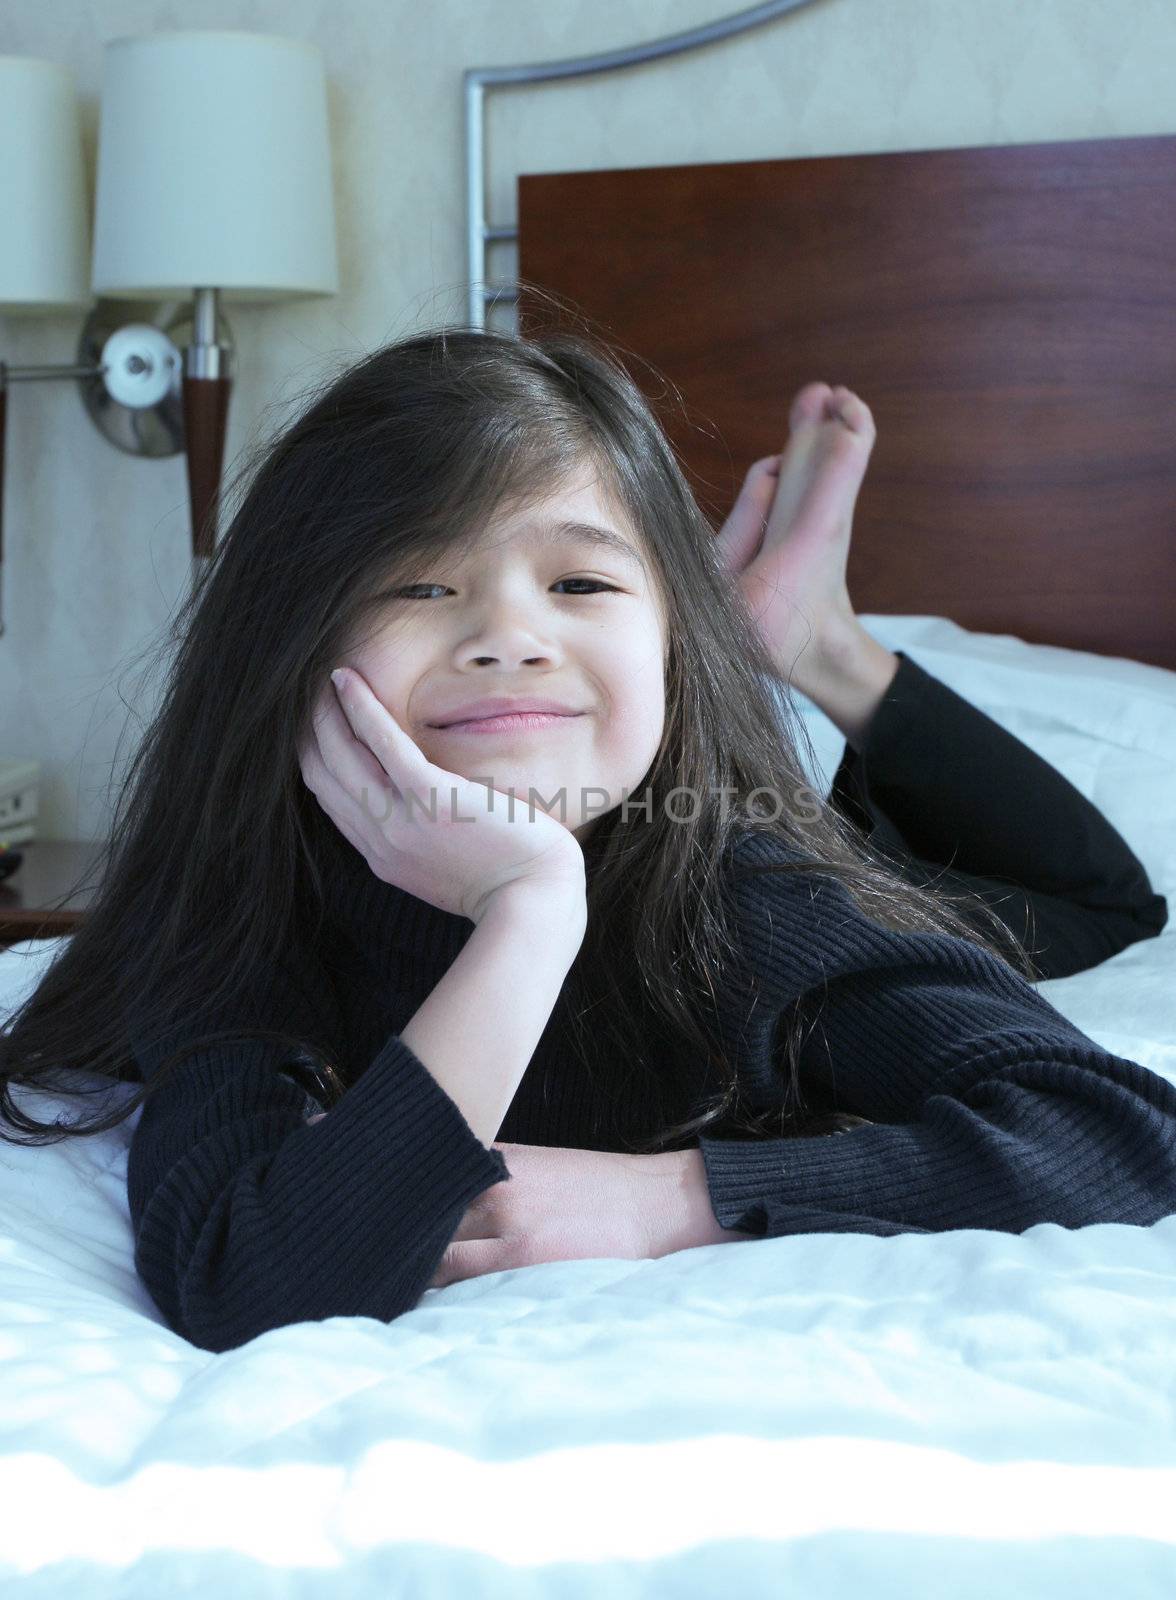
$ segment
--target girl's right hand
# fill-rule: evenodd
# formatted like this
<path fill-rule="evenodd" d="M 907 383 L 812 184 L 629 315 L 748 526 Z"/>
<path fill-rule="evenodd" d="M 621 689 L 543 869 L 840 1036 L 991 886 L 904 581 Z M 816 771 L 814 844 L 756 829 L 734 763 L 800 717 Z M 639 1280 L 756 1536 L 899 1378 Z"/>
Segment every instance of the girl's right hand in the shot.
<path fill-rule="evenodd" d="M 313 709 L 311 734 L 298 745 L 303 779 L 343 836 L 362 854 L 375 876 L 445 911 L 479 922 L 494 897 L 509 888 L 528 887 L 566 895 L 582 903 L 585 896 L 584 856 L 579 843 L 569 828 L 539 809 L 430 763 L 354 668 L 349 668 L 337 691 L 330 683 Z"/>

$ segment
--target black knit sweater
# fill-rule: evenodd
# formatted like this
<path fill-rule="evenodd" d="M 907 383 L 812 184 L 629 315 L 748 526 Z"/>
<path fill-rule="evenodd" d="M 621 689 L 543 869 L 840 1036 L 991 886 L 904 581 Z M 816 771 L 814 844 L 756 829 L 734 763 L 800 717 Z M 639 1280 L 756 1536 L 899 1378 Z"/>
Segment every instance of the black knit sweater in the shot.
<path fill-rule="evenodd" d="M 725 877 L 746 962 L 711 1017 L 754 1110 L 780 1104 L 779 1025 L 799 1000 L 816 1019 L 802 1047 L 802 1079 L 811 1103 L 857 1114 L 872 1124 L 838 1136 L 750 1139 L 713 1124 L 698 1141 L 717 1221 L 753 1234 L 851 1230 L 880 1235 L 977 1227 L 1017 1232 L 1039 1222 L 1149 1224 L 1176 1210 L 1176 1091 L 1157 1075 L 1097 1047 L 1009 968 L 966 939 L 890 931 L 865 916 L 841 886 L 812 876 L 748 870 L 796 858 L 786 842 L 752 832 L 736 840 Z M 379 881 L 351 848 L 330 891 L 330 944 L 290 950 L 247 1018 L 330 1042 L 350 1088 L 316 1125 L 303 1071 L 280 1046 L 246 1039 L 193 1053 L 146 1103 L 132 1139 L 127 1179 L 138 1272 L 170 1326 L 200 1347 L 222 1352 L 284 1323 L 355 1314 L 390 1321 L 418 1304 L 471 1200 L 510 1174 L 502 1155 L 479 1142 L 452 1100 L 398 1035 L 465 945 L 474 925 Z M 660 1060 L 667 1093 L 654 1117 L 648 1077 L 604 1055 L 583 1071 L 568 1048 L 566 985 L 496 1137 L 505 1142 L 618 1150 L 690 1115 L 716 1085 L 688 1063 Z M 130 1035 L 141 1071 L 150 1076 L 168 1049 L 201 1030 L 195 1018 L 152 1046 Z"/>

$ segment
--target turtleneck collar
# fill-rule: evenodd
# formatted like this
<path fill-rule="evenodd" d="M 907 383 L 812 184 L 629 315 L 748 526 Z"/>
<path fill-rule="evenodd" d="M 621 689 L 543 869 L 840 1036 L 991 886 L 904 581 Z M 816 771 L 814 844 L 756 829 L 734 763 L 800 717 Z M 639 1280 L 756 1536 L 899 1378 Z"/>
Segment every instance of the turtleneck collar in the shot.
<path fill-rule="evenodd" d="M 325 855 L 322 867 L 327 915 L 373 956 L 383 949 L 397 949 L 426 971 L 448 969 L 474 929 L 473 920 L 441 909 L 375 876 L 360 852 L 339 835 Z M 728 867 L 757 864 L 775 859 L 790 851 L 787 842 L 758 830 L 743 831 L 731 841 L 725 855 Z"/>

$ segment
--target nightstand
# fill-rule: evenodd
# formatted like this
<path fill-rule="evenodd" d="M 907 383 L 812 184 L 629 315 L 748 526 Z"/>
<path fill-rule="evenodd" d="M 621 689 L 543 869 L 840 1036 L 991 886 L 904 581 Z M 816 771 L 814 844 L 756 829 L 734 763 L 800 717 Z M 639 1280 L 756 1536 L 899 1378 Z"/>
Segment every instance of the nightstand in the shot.
<path fill-rule="evenodd" d="M 104 847 L 103 841 L 39 840 L 19 845 L 23 858 L 20 868 L 0 883 L 0 948 L 29 939 L 57 937 L 75 931 L 96 896 L 95 865 Z M 85 878 L 90 886 L 78 887 Z"/>

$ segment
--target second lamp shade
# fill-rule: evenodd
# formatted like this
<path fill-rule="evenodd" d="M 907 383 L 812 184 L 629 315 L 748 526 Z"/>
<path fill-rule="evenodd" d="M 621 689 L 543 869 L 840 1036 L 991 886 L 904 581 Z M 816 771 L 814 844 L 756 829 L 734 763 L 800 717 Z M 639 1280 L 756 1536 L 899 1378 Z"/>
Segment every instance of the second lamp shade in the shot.
<path fill-rule="evenodd" d="M 33 58 L 0 56 L 0 312 L 42 315 L 85 308 L 89 304 L 88 263 L 88 201 L 78 103 L 72 73 L 56 63 Z"/>

